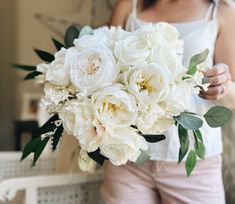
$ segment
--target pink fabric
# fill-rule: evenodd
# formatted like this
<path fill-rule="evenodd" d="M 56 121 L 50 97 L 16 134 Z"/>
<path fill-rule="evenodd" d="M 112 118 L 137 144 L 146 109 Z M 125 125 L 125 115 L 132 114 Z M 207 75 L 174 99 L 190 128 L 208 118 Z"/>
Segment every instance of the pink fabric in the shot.
<path fill-rule="evenodd" d="M 222 162 L 221 155 L 217 156 L 211 157 L 205 160 L 197 162 L 197 165 L 190 177 L 187 177 L 185 171 L 185 163 L 177 164 L 173 162 L 155 161 L 150 161 L 141 166 L 137 167 L 130 164 L 123 166 L 114 166 L 109 162 L 105 162 L 105 180 L 101 188 L 101 194 L 106 204 L 225 204 L 224 191 L 221 172 L 221 164 Z"/>

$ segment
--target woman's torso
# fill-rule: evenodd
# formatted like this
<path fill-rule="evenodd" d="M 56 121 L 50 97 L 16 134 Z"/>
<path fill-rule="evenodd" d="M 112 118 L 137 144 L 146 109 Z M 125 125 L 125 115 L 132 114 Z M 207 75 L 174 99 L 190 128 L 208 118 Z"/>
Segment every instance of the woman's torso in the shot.
<path fill-rule="evenodd" d="M 215 0 L 214 3 L 211 3 L 205 16 L 204 19 L 196 21 L 183 23 L 171 23 L 178 31 L 182 40 L 184 40 L 184 52 L 183 63 L 185 66 L 188 65 L 191 57 L 207 48 L 209 49 L 209 55 L 207 61 L 208 66 L 213 66 L 215 47 L 218 31 L 217 21 L 216 17 L 218 5 L 218 0 Z M 159 143 L 150 144 L 152 152 L 152 160 L 174 161 L 178 161 L 178 153 L 180 145 L 179 143 L 178 134 L 176 126 L 174 126 L 168 130 L 166 134 L 166 140 Z M 201 130 L 204 142 L 206 149 L 206 158 L 212 156 L 222 153 L 222 147 L 221 128 L 210 128 L 205 122 Z M 137 9 L 137 0 L 133 0 L 133 10 L 129 15 L 126 24 L 125 29 L 129 31 L 133 31 L 143 26 L 147 22 L 142 20 L 138 18 Z M 191 111 L 201 114 L 203 114 L 212 106 L 216 104 L 214 102 L 205 100 L 195 95 L 192 99 L 192 104 Z M 194 141 L 192 133 L 190 133 L 190 144 L 193 149 Z"/>

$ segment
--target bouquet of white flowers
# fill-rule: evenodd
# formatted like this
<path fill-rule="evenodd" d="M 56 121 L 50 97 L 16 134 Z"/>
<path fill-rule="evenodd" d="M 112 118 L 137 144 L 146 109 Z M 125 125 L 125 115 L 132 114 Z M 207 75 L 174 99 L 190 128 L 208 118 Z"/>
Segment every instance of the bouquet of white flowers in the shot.
<path fill-rule="evenodd" d="M 179 157 L 179 163 L 187 154 L 186 165 L 187 174 L 190 175 L 196 163 L 196 157 L 204 159 L 205 149 L 200 131 L 203 122 L 202 118 L 212 127 L 218 127 L 224 125 L 231 118 L 231 111 L 224 107 L 218 106 L 212 108 L 203 116 L 189 112 L 192 95 L 199 94 L 201 89 L 206 90 L 209 85 L 203 75 L 203 71 L 207 68 L 203 62 L 207 59 L 208 49 L 192 57 L 188 67 L 184 67 L 182 63 L 183 51 L 183 44 L 176 29 L 167 23 L 159 23 L 154 25 L 149 24 L 134 32 L 127 32 L 120 28 L 101 28 L 94 30 L 87 26 L 81 29 L 72 26 L 66 32 L 64 45 L 53 38 L 53 41 L 58 51 L 54 56 L 49 53 L 39 50 L 35 50 L 38 55 L 45 63 L 35 66 L 14 65 L 17 67 L 31 72 L 27 75 L 26 79 L 36 78 L 44 87 L 44 95 L 41 102 L 52 116 L 26 146 L 23 152 L 22 159 L 26 158 L 30 153 L 34 153 L 34 164 L 37 160 L 50 139 L 55 150 L 64 130 L 78 139 L 81 150 L 78 158 L 81 169 L 88 171 L 94 161 L 100 164 L 107 160 L 116 165 L 122 165 L 130 161 L 136 164 L 140 164 L 151 157 L 151 153 L 148 144 L 165 140 L 164 132 L 172 125 L 178 126 L 180 144 Z M 195 148 L 190 150 L 189 146 L 188 131 L 193 131 L 195 140 Z"/>

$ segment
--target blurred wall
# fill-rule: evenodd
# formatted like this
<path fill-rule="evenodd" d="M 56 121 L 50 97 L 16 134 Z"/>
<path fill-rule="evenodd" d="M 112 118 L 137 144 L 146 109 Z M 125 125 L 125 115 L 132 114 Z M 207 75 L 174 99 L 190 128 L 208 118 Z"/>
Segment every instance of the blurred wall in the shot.
<path fill-rule="evenodd" d="M 15 39 L 16 27 L 16 0 L 0 0 L 0 60 L 0 118 L 0 150 L 12 149 L 14 145 L 13 130 L 13 121 L 15 117 L 15 107 L 16 101 L 15 97 L 16 91 L 16 82 L 15 71 L 9 66 L 15 59 L 16 49 L 15 45 L 16 37 Z"/>

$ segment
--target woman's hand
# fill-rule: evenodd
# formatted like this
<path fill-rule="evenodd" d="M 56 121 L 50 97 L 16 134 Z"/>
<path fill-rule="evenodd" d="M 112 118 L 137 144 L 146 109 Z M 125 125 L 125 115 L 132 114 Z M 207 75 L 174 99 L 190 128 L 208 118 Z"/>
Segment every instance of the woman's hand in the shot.
<path fill-rule="evenodd" d="M 217 100 L 222 99 L 224 95 L 227 91 L 229 89 L 229 85 L 231 81 L 231 74 L 230 74 L 228 66 L 226 64 L 220 63 L 221 64 L 216 64 L 213 68 L 209 70 L 204 73 L 204 76 L 209 79 L 210 86 L 209 86 L 207 91 L 201 91 L 199 96 L 207 100 Z"/>

